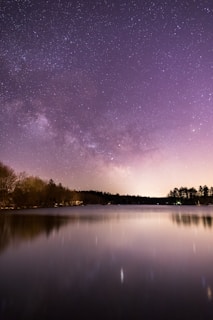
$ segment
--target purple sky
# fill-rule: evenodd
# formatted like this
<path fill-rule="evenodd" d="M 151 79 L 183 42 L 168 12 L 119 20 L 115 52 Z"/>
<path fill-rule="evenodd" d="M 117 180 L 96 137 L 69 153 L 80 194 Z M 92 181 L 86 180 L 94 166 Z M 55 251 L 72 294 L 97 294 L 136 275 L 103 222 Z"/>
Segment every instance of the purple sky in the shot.
<path fill-rule="evenodd" d="M 0 160 L 14 168 L 17 172 L 24 171 L 32 175 L 37 175 L 45 179 L 53 179 L 72 189 L 92 189 L 116 193 L 164 196 L 173 188 L 182 186 L 197 187 L 201 184 L 213 185 L 213 0 L 166 1 L 120 0 L 69 1 L 59 0 L 3 0 L 0 5 Z"/>

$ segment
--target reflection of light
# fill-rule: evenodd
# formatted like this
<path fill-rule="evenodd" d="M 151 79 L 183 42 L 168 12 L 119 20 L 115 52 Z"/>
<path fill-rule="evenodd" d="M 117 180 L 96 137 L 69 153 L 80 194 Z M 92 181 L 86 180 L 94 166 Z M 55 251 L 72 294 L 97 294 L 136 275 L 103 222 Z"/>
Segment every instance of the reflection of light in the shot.
<path fill-rule="evenodd" d="M 210 287 L 208 285 L 207 290 L 207 296 L 209 300 L 212 300 L 212 291 Z"/>
<path fill-rule="evenodd" d="M 193 252 L 195 255 L 196 251 L 196 245 L 197 244 L 193 243 Z"/>
<path fill-rule="evenodd" d="M 96 235 L 95 239 L 95 243 L 97 247 L 98 241 L 98 237 Z"/>
<path fill-rule="evenodd" d="M 124 273 L 123 268 L 121 268 L 120 273 L 120 278 L 122 284 L 124 281 Z"/>

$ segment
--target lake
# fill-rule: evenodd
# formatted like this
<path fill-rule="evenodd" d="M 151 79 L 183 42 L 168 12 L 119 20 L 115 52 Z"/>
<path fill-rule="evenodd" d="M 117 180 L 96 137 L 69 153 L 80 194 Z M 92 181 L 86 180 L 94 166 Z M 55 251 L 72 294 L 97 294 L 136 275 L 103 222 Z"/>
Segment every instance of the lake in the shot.
<path fill-rule="evenodd" d="M 109 206 L 93 206 L 0 212 L 0 320 L 17 319 L 124 319 L 194 319 L 213 319 L 213 207 L 207 206 Z"/>

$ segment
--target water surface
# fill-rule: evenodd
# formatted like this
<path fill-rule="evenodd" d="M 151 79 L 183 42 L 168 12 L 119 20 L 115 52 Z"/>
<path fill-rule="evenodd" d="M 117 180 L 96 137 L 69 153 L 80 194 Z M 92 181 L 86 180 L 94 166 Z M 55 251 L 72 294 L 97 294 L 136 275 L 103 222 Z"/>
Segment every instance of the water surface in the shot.
<path fill-rule="evenodd" d="M 81 207 L 29 210 L 0 213 L 0 320 L 14 319 L 144 319 L 213 319 L 213 207 L 155 206 L 89 206 Z"/>

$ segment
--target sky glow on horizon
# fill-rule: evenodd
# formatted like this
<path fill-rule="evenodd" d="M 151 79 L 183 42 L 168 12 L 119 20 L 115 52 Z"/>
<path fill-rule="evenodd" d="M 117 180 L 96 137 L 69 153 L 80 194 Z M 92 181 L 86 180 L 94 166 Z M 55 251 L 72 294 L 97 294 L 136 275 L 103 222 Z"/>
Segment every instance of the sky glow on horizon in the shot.
<path fill-rule="evenodd" d="M 0 5 L 0 161 L 10 166 L 17 172 L 25 171 L 30 175 L 36 175 L 47 180 L 51 178 L 56 182 L 77 190 L 97 190 L 115 193 L 148 196 L 166 196 L 171 188 L 184 186 L 197 188 L 201 185 L 213 186 L 213 5 L 211 0 L 172 1 L 106 0 L 83 1 L 53 0 L 4 0 Z"/>

